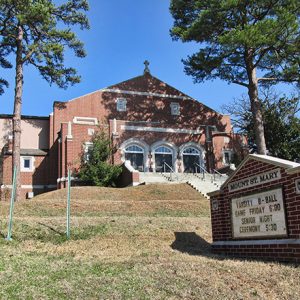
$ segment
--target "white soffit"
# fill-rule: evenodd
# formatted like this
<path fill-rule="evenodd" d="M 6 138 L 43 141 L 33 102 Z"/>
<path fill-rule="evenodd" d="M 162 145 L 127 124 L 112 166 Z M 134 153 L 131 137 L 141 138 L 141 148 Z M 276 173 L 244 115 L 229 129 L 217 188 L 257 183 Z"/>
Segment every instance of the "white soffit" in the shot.
<path fill-rule="evenodd" d="M 224 182 L 220 188 L 220 190 L 229 183 L 234 176 L 238 173 L 241 168 L 245 165 L 247 161 L 251 159 L 275 165 L 276 166 L 285 168 L 287 173 L 293 173 L 300 172 L 300 164 L 295 162 L 274 157 L 266 155 L 254 154 L 249 154 L 244 160 L 225 182 Z"/>

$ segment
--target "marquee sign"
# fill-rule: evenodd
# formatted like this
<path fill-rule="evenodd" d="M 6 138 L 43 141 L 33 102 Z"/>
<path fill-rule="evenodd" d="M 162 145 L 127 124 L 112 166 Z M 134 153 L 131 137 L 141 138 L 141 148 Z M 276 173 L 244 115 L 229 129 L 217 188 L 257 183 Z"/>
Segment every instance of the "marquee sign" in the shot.
<path fill-rule="evenodd" d="M 232 224 L 233 238 L 246 238 L 269 237 L 280 237 L 288 235 L 287 234 L 285 214 L 282 191 L 281 188 L 271 190 L 238 198 L 233 198 L 231 204 Z"/>
<path fill-rule="evenodd" d="M 229 182 L 228 187 L 229 192 L 233 192 L 258 185 L 270 182 L 277 180 L 281 178 L 280 168 L 277 168 L 264 173 L 261 173 L 257 175 L 234 182 Z"/>

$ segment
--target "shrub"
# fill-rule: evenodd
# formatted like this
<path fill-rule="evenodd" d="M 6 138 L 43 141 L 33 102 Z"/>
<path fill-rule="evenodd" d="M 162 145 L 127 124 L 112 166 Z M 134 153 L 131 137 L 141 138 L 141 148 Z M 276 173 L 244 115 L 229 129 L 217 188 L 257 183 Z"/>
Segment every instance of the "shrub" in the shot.
<path fill-rule="evenodd" d="M 107 134 L 103 131 L 99 131 L 94 134 L 91 141 L 92 145 L 88 150 L 82 153 L 81 161 L 81 165 L 80 169 L 78 173 L 78 177 L 82 180 L 96 186 L 115 186 L 115 183 L 122 171 L 121 166 L 117 165 L 112 165 L 110 162 L 111 156 L 115 153 L 116 149 L 112 147 L 111 142 Z"/>

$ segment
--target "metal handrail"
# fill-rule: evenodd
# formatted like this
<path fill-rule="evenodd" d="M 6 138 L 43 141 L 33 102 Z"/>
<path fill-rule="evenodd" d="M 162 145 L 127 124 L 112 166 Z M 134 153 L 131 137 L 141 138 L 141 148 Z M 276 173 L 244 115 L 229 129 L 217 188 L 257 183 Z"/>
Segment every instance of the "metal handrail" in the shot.
<path fill-rule="evenodd" d="M 196 167 L 198 167 L 199 167 L 200 170 L 202 170 L 203 178 L 204 180 L 205 178 L 205 174 L 209 174 L 209 172 L 207 172 L 207 171 L 204 167 L 197 163 L 195 163 Z M 197 172 L 197 168 L 196 168 L 196 169 Z"/>
<path fill-rule="evenodd" d="M 172 182 L 172 173 L 175 173 L 172 167 L 165 162 L 164 162 L 162 171 L 163 170 L 165 174 L 166 172 L 166 166 L 169 168 L 170 172 L 170 179 Z"/>
<path fill-rule="evenodd" d="M 219 172 L 215 169 L 213 169 L 213 174 L 214 180 L 215 182 L 215 174 L 218 174 L 220 178 L 224 176 L 225 176 L 225 175 Z"/>

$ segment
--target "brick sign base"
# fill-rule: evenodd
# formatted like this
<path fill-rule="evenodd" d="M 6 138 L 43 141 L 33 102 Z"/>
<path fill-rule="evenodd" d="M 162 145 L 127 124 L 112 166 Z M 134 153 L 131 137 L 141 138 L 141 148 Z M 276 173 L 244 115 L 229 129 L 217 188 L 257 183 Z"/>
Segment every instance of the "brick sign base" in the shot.
<path fill-rule="evenodd" d="M 213 253 L 250 258 L 266 259 L 282 261 L 300 262 L 300 195 L 297 191 L 300 174 L 300 164 L 264 155 L 249 155 L 239 167 L 222 186 L 220 190 L 210 193 L 211 203 L 212 231 L 213 238 L 212 249 Z"/>

